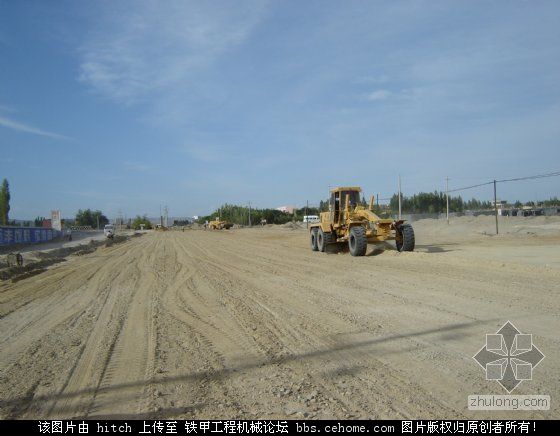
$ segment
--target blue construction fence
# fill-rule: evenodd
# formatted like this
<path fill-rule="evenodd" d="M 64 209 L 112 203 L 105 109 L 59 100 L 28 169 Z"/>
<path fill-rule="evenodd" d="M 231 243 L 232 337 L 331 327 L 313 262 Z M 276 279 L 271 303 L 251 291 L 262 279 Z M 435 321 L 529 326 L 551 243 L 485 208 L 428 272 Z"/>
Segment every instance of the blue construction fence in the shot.
<path fill-rule="evenodd" d="M 0 226 L 0 246 L 6 246 L 16 244 L 31 244 L 50 241 L 61 236 L 61 232 L 50 228 L 34 227 L 8 227 Z"/>

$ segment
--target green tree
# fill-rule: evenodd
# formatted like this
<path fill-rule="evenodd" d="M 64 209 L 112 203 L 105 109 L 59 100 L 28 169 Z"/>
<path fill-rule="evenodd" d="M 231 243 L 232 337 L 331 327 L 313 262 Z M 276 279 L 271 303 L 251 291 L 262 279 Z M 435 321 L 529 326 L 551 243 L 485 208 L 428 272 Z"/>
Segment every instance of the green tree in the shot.
<path fill-rule="evenodd" d="M 75 224 L 78 226 L 90 226 L 93 228 L 97 228 L 98 224 L 100 228 L 109 223 L 108 219 L 101 211 L 97 210 L 93 211 L 90 209 L 81 210 L 81 208 L 77 213 L 75 219 Z"/>
<path fill-rule="evenodd" d="M 151 229 L 152 227 L 151 223 L 148 219 L 146 215 L 142 216 L 139 215 L 133 220 L 131 225 L 132 229 L 137 230 L 141 228 L 141 224 L 142 226 L 143 224 L 145 229 Z"/>
<path fill-rule="evenodd" d="M 401 201 L 401 208 L 404 213 L 442 213 L 446 211 L 447 203 L 445 192 L 434 191 L 429 193 L 421 192 L 412 196 L 413 197 L 402 196 Z M 460 195 L 457 197 L 449 196 L 449 208 L 451 212 L 462 212 L 465 208 L 465 203 Z M 394 212 L 398 211 L 398 194 L 394 194 L 391 199 L 389 205 L 391 210 Z"/>
<path fill-rule="evenodd" d="M 36 217 L 34 221 L 34 226 L 37 227 L 42 227 L 43 223 L 43 221 L 46 219 L 43 217 Z"/>
<path fill-rule="evenodd" d="M 225 204 L 209 215 L 200 217 L 199 222 L 203 223 L 206 221 L 210 221 L 220 217 L 221 220 L 226 220 L 234 224 L 248 225 L 249 221 L 249 208 L 245 206 Z M 290 214 L 274 209 L 261 209 L 251 208 L 251 225 L 259 225 L 262 219 L 266 219 L 268 224 L 283 224 L 293 220 L 294 218 L 294 214 Z M 303 214 L 297 210 L 295 214 L 296 219 L 302 219 Z"/>
<path fill-rule="evenodd" d="M 7 179 L 4 179 L 1 186 L 0 191 L 0 224 L 7 225 L 9 220 L 10 202 L 10 198 L 9 183 Z"/>
<path fill-rule="evenodd" d="M 319 207 L 320 212 L 327 212 L 329 209 L 329 199 L 325 200 L 320 200 Z"/>
<path fill-rule="evenodd" d="M 317 215 L 318 216 L 320 212 L 320 208 L 312 207 L 310 206 L 307 210 L 307 215 Z M 304 218 L 302 217 L 306 215 L 306 207 L 302 207 L 304 208 L 296 209 L 296 215 L 298 219 L 302 219 Z"/>

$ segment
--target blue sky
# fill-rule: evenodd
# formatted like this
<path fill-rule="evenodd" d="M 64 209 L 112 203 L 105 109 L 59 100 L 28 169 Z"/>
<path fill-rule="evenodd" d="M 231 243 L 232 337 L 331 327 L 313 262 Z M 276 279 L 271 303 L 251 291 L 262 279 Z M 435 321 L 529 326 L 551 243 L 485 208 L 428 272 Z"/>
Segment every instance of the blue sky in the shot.
<path fill-rule="evenodd" d="M 72 216 L 78 208 L 100 208 L 108 215 L 159 214 L 160 205 L 168 205 L 172 217 L 207 213 L 224 202 L 247 203 L 260 207 L 314 203 L 327 196 L 328 187 L 343 184 L 361 185 L 368 194 L 392 195 L 401 174 L 404 194 L 444 189 L 446 175 L 452 188 L 496 179 L 560 171 L 560 3 L 556 1 L 268 1 L 141 1 L 53 2 L 0 0 L 0 176 L 10 179 L 12 197 L 11 218 L 34 218 L 58 207 L 64 216 Z M 499 185 L 499 196 L 507 200 L 546 198 L 560 193 L 560 177 Z M 491 186 L 461 194 L 490 199 Z"/>

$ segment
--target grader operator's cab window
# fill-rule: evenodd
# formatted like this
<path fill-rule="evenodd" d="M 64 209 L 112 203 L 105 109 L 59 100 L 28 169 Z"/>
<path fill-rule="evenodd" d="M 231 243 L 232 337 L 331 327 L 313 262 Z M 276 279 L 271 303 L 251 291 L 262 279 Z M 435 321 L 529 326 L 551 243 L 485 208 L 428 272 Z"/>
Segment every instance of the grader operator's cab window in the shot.
<path fill-rule="evenodd" d="M 360 201 L 359 191 L 336 191 L 331 194 L 331 208 L 333 217 L 331 221 L 338 221 L 339 219 L 341 210 L 343 210 L 346 204 L 346 195 L 350 196 L 349 197 L 349 208 L 352 209 L 358 205 Z"/>
<path fill-rule="evenodd" d="M 336 222 L 339 220 L 340 205 L 340 201 L 339 192 L 335 192 L 331 194 L 331 221 Z"/>
<path fill-rule="evenodd" d="M 360 200 L 359 191 L 342 191 L 340 192 L 336 192 L 333 194 L 335 197 L 335 207 L 337 210 L 344 209 L 346 200 L 347 194 L 349 198 L 349 208 L 353 208 L 359 204 Z"/>
<path fill-rule="evenodd" d="M 341 204 L 345 205 L 346 197 L 347 193 L 349 197 L 349 208 L 351 209 L 355 207 L 359 204 L 360 200 L 358 191 L 346 191 L 342 193 L 342 199 L 343 203 Z"/>

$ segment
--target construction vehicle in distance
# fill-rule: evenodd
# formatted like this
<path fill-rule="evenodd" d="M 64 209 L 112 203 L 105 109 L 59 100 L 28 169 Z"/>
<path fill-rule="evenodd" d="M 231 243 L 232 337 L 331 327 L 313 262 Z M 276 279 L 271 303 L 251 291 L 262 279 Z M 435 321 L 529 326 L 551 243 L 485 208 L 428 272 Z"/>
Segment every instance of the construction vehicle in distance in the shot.
<path fill-rule="evenodd" d="M 209 222 L 208 224 L 208 228 L 212 230 L 216 230 L 229 229 L 233 226 L 233 224 L 225 220 L 220 220 L 218 216 L 216 219 Z"/>
<path fill-rule="evenodd" d="M 104 233 L 105 237 L 109 239 L 113 239 L 115 232 L 115 226 L 112 224 L 108 224 L 104 226 Z"/>
<path fill-rule="evenodd" d="M 311 250 L 325 252 L 329 244 L 339 244 L 348 243 L 350 253 L 354 256 L 361 256 L 365 255 L 368 243 L 374 243 L 395 240 L 397 251 L 414 251 L 415 242 L 413 227 L 402 220 L 383 219 L 373 212 L 374 199 L 372 195 L 368 208 L 360 204 L 361 187 L 339 187 L 331 190 L 329 204 L 329 212 L 321 212 L 319 222 L 310 224 L 310 230 Z"/>

